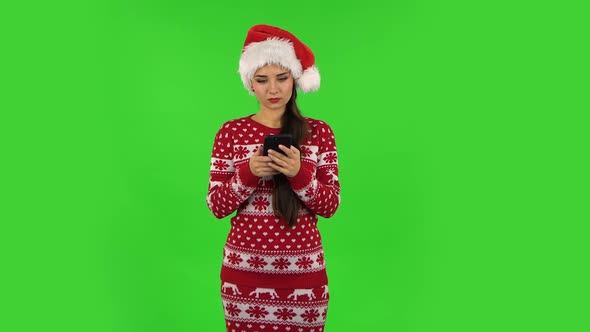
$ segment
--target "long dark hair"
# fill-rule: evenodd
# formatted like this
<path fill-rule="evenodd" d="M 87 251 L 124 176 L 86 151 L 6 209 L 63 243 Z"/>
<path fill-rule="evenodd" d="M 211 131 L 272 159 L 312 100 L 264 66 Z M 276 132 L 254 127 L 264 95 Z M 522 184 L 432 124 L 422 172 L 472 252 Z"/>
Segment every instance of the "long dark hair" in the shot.
<path fill-rule="evenodd" d="M 286 220 L 291 228 L 296 224 L 299 211 L 303 205 L 302 201 L 299 199 L 292 189 L 289 182 L 284 174 L 273 175 L 274 186 L 272 205 L 275 213 L 282 217 Z M 306 121 L 303 117 L 296 103 L 297 93 L 295 84 L 293 84 L 292 96 L 287 104 L 282 119 L 282 125 L 281 134 L 291 134 L 293 138 L 292 144 L 298 149 L 300 149 L 300 145 L 308 134 L 308 126 Z"/>

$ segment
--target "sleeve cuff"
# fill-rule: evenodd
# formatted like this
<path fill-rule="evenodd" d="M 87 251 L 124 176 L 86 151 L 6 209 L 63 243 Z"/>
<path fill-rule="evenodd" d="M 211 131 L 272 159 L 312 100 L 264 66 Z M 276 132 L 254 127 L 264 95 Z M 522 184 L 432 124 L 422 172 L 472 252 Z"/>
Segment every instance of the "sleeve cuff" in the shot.
<path fill-rule="evenodd" d="M 238 175 L 242 185 L 249 187 L 256 187 L 260 178 L 252 173 L 247 163 L 246 165 L 244 165 L 238 169 Z"/>
<path fill-rule="evenodd" d="M 288 179 L 293 190 L 300 190 L 307 186 L 312 180 L 312 172 L 310 168 L 306 164 L 302 162 L 301 167 L 298 173 L 293 177 Z"/>

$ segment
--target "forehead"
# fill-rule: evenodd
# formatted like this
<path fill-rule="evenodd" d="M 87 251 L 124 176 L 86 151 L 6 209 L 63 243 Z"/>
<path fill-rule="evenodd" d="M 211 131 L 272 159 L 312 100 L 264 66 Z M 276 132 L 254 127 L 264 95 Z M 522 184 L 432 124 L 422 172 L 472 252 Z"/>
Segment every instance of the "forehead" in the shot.
<path fill-rule="evenodd" d="M 281 66 L 277 64 L 268 64 L 258 69 L 255 73 L 255 75 L 260 75 L 271 76 L 286 72 L 290 72 L 288 69 Z"/>

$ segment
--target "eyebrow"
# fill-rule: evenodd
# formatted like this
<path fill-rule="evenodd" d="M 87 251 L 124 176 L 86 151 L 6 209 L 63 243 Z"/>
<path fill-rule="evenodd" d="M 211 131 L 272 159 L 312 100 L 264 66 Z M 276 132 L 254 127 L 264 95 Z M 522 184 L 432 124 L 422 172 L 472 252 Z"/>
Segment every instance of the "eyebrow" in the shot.
<path fill-rule="evenodd" d="M 276 75 L 277 77 L 280 76 L 286 75 L 290 72 L 282 72 L 284 73 L 280 73 Z M 266 75 L 255 75 L 255 77 L 267 78 L 266 77 L 268 76 Z"/>

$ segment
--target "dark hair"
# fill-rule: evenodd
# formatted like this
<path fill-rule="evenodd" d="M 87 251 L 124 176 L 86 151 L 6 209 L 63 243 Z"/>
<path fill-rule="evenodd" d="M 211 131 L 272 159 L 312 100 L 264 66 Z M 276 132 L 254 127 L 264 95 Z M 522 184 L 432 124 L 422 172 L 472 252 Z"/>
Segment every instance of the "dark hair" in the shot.
<path fill-rule="evenodd" d="M 284 173 L 273 176 L 275 185 L 273 193 L 273 198 L 272 205 L 275 213 L 281 216 L 286 220 L 290 227 L 293 227 L 297 221 L 298 213 L 303 204 L 292 189 Z M 296 103 L 297 91 L 294 83 L 293 88 L 292 95 L 286 106 L 282 119 L 282 125 L 281 134 L 291 134 L 293 138 L 292 144 L 298 149 L 300 149 L 300 145 L 306 137 L 308 133 L 308 126 L 306 121 L 303 117 Z"/>

